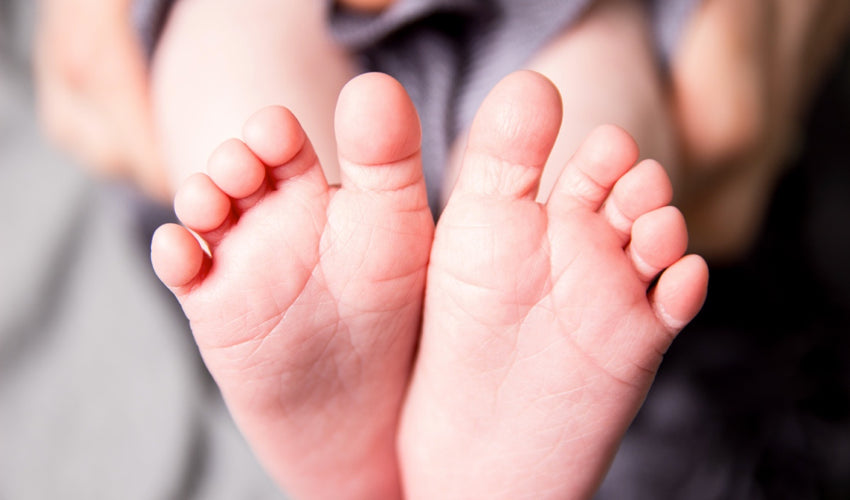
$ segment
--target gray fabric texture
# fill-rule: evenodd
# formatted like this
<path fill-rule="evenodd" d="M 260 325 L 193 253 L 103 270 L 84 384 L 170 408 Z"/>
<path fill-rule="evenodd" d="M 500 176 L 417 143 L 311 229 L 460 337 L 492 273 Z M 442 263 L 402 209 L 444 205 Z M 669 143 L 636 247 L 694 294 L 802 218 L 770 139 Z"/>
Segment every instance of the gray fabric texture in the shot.
<path fill-rule="evenodd" d="M 331 31 L 338 40 L 362 56 L 366 69 L 388 73 L 398 79 L 410 94 L 419 112 L 423 130 L 423 165 L 431 206 L 440 207 L 442 182 L 450 148 L 458 134 L 467 128 L 484 98 L 500 79 L 523 66 L 552 38 L 566 29 L 585 12 L 594 0 L 398 0 L 391 8 L 376 16 L 358 15 L 338 8 L 333 10 L 330 21 Z M 698 0 L 655 0 L 648 3 L 654 24 L 657 45 L 664 65 L 684 24 Z"/>
<path fill-rule="evenodd" d="M 401 0 L 378 16 L 362 16 L 335 9 L 330 19 L 332 32 L 344 45 L 353 49 L 361 56 L 366 69 L 388 73 L 398 79 L 407 90 L 419 112 L 423 133 L 423 165 L 431 207 L 440 207 L 440 190 L 450 147 L 458 133 L 466 128 L 484 97 L 501 78 L 521 67 L 546 42 L 579 16 L 591 0 L 541 0 L 528 2 L 461 0 Z"/>
<path fill-rule="evenodd" d="M 423 165 L 431 207 L 439 207 L 443 176 L 451 145 L 459 133 L 467 128 L 484 97 L 502 77 L 522 67 L 548 41 L 574 23 L 594 1 L 588 0 L 396 0 L 391 7 L 376 15 L 366 15 L 331 6 L 328 22 L 332 36 L 360 58 L 363 70 L 384 72 L 397 78 L 408 91 L 419 112 L 423 133 Z M 699 0 L 638 0 L 646 3 L 651 15 L 661 64 L 665 65 L 684 25 Z M 134 11 L 135 22 L 151 54 L 173 0 L 137 0 Z"/>

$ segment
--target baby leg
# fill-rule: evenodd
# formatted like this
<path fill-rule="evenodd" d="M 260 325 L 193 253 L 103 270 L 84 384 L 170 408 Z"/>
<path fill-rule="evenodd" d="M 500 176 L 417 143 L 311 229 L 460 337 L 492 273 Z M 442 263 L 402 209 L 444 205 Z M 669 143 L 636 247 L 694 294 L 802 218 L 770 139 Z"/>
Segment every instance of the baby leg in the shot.
<path fill-rule="evenodd" d="M 240 2 L 224 0 L 181 0 L 175 4 L 156 51 L 152 67 L 152 88 L 156 123 L 173 190 L 192 173 L 201 172 L 211 151 L 224 140 L 239 135 L 241 124 L 258 109 L 270 105 L 285 105 L 298 116 L 316 149 L 330 182 L 335 185 L 339 180 L 333 133 L 333 112 L 339 90 L 357 71 L 349 56 L 333 42 L 327 32 L 325 20 L 328 2 L 283 2 L 272 0 L 251 0 Z"/>
<path fill-rule="evenodd" d="M 688 173 L 686 197 L 681 206 L 691 224 L 694 247 L 717 259 L 735 259 L 750 247 L 756 236 L 776 182 L 797 139 L 804 115 L 817 88 L 843 46 L 850 26 L 850 3 L 843 0 L 751 0 L 704 0 L 686 29 L 673 60 L 671 69 L 674 112 L 683 147 L 683 164 Z"/>
<path fill-rule="evenodd" d="M 666 168 L 675 188 L 679 183 L 678 153 L 666 93 L 653 44 L 649 17 L 643 2 L 632 0 L 603 0 L 595 3 L 580 21 L 554 40 L 531 60 L 528 67 L 547 76 L 559 90 L 563 103 L 564 120 L 541 180 L 540 200 L 546 199 L 565 164 L 592 129 L 604 124 L 620 126 L 636 140 L 642 157 L 657 160 Z"/>
<path fill-rule="evenodd" d="M 542 176 L 538 199 L 545 202 L 564 165 L 590 131 L 603 124 L 618 125 L 634 137 L 640 148 L 642 157 L 655 159 L 665 166 L 676 186 L 679 178 L 676 146 L 664 88 L 653 48 L 648 16 L 642 3 L 634 0 L 602 0 L 596 2 L 584 16 L 541 50 L 528 64 L 528 68 L 544 74 L 555 84 L 561 94 L 565 119 L 561 125 L 554 147 Z M 465 141 L 462 137 L 454 146 L 446 193 L 452 192 L 450 188 L 457 175 Z"/>

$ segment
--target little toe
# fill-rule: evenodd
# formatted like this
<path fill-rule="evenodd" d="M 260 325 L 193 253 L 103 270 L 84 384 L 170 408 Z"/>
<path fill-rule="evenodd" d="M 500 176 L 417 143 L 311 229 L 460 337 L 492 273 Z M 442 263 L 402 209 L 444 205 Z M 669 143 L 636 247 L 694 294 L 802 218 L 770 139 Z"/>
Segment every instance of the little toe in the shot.
<path fill-rule="evenodd" d="M 666 172 L 660 164 L 653 160 L 644 160 L 626 173 L 615 183 L 610 195 L 604 203 L 601 212 L 611 226 L 620 237 L 623 245 L 627 244 L 630 238 L 632 226 L 636 219 L 647 212 L 663 207 L 671 202 L 673 194 L 672 185 Z"/>
<path fill-rule="evenodd" d="M 231 200 L 207 175 L 198 173 L 191 176 L 187 179 L 175 195 L 174 206 L 176 215 L 185 226 L 199 234 L 211 245 L 216 244 L 215 235 L 223 232 L 231 221 Z"/>
<path fill-rule="evenodd" d="M 631 259 L 635 269 L 641 279 L 649 284 L 659 273 L 683 256 L 687 247 L 687 231 L 684 219 L 680 211 L 673 206 L 666 206 L 647 213 L 636 219 L 632 228 L 631 242 L 626 250 Z"/>
<path fill-rule="evenodd" d="M 559 211 L 567 211 L 579 208 L 595 211 L 600 208 L 615 184 L 637 161 L 639 153 L 635 140 L 621 128 L 611 125 L 603 125 L 592 131 L 568 162 L 556 183 L 548 206 Z"/>
<path fill-rule="evenodd" d="M 672 334 L 677 333 L 694 318 L 701 308 L 706 298 L 709 272 L 707 265 L 701 257 L 691 254 L 680 259 L 666 269 L 661 275 L 650 295 L 650 302 L 658 318 Z"/>
<path fill-rule="evenodd" d="M 256 157 L 269 167 L 270 180 L 277 185 L 296 177 L 304 178 L 321 189 L 327 190 L 327 183 L 315 152 L 302 127 L 290 110 L 281 106 L 269 106 L 258 111 L 247 120 L 242 131 L 244 141 Z"/>
<path fill-rule="evenodd" d="M 415 186 L 420 190 L 425 190 L 420 157 L 421 131 L 418 116 L 413 104 L 403 87 L 392 77 L 379 73 L 367 73 L 352 79 L 341 91 L 335 114 L 335 124 L 340 164 L 341 184 L 344 189 L 371 192 L 392 192 Z"/>
<path fill-rule="evenodd" d="M 562 107 L 559 93 L 552 83 L 542 75 L 531 71 L 519 71 L 505 77 L 487 96 L 478 111 L 470 129 L 467 147 L 458 179 L 453 194 L 466 193 L 512 199 L 535 199 L 540 176 L 559 132 L 562 114 Z"/>
<path fill-rule="evenodd" d="M 248 147 L 245 143 L 237 139 L 231 139 L 221 144 L 211 155 L 207 165 L 208 173 L 213 182 L 226 194 L 232 198 L 238 204 L 240 200 L 257 198 L 253 195 L 258 193 L 264 185 L 266 173 L 265 165 Z M 243 209 L 248 207 L 239 207 Z"/>
<path fill-rule="evenodd" d="M 179 294 L 179 289 L 192 283 L 198 276 L 203 265 L 205 255 L 199 243 L 189 231 L 176 224 L 165 224 L 157 229 L 153 236 L 151 244 L 151 261 L 156 274 L 163 283 L 174 291 Z"/>

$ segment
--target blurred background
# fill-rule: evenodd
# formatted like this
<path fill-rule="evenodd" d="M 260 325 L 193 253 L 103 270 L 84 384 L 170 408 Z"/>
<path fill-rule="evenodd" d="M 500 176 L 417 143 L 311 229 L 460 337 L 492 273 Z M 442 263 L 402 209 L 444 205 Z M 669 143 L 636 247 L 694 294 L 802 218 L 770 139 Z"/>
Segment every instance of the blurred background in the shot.
<path fill-rule="evenodd" d="M 150 236 L 155 225 L 171 218 L 170 210 L 159 208 L 128 187 L 97 181 L 44 139 L 37 124 L 30 61 L 37 2 L 2 0 L 0 4 L 0 209 L 0 411 L 0 498 L 12 500 L 49 499 L 277 499 L 283 497 L 261 470 L 232 423 L 214 385 L 204 369 L 179 306 L 152 273 L 149 256 Z"/>
<path fill-rule="evenodd" d="M 803 138 L 798 156 L 791 160 L 773 198 L 755 247 L 741 261 L 731 265 L 712 262 L 708 299 L 698 318 L 674 341 L 645 404 L 626 439 L 603 491 L 612 493 L 611 498 L 683 498 L 850 499 L 850 155 L 850 53 L 845 46 L 839 63 L 831 72 L 803 124 Z"/>
<path fill-rule="evenodd" d="M 34 2 L 0 0 L 0 353 L 0 499 L 85 498 L 281 498 L 240 439 L 200 361 L 180 310 L 149 269 L 148 244 L 153 227 L 172 218 L 170 211 L 148 202 L 129 187 L 95 181 L 43 139 L 36 121 L 30 59 L 35 10 Z M 845 49 L 806 117 L 799 154 L 790 160 L 754 249 L 736 264 L 713 264 L 706 308 L 678 339 L 667 356 L 645 406 L 630 430 L 599 497 L 622 499 L 807 498 L 850 499 L 850 158 L 850 52 Z"/>

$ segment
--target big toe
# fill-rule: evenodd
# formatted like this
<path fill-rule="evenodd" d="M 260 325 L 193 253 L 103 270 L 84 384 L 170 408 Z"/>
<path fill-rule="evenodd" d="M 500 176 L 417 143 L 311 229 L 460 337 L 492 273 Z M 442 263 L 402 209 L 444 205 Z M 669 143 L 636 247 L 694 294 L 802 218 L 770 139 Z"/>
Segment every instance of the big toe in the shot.
<path fill-rule="evenodd" d="M 390 76 L 378 73 L 367 73 L 354 78 L 342 89 L 338 102 L 335 117 L 335 124 L 343 188 L 367 191 L 395 191 L 405 187 L 422 184 L 423 180 L 420 157 L 421 131 L 418 116 L 413 104 L 403 87 Z"/>
<path fill-rule="evenodd" d="M 470 129 L 468 143 L 459 178 L 454 193 L 474 193 L 511 199 L 533 199 L 536 194 L 540 176 L 559 132 L 562 113 L 560 95 L 552 83 L 542 75 L 531 71 L 520 71 L 507 76 L 491 91 L 482 104 Z"/>

